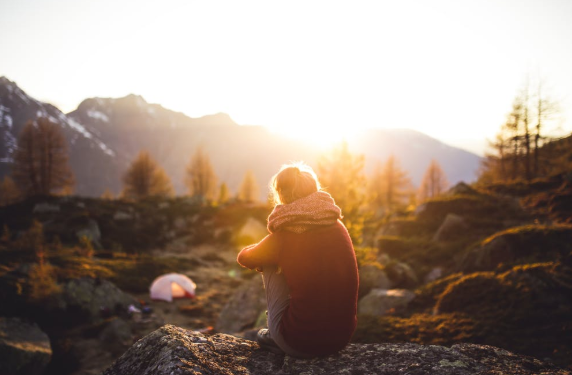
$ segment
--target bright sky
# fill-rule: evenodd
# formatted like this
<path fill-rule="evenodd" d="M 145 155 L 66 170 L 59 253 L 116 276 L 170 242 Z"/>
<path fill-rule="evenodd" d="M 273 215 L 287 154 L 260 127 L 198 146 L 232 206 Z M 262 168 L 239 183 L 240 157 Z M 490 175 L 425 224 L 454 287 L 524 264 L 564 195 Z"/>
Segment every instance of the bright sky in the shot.
<path fill-rule="evenodd" d="M 133 93 L 141 95 L 148 101 L 196 117 L 219 112 L 226 112 L 239 124 L 264 125 L 278 132 L 318 139 L 346 136 L 368 127 L 412 128 L 454 145 L 481 152 L 487 137 L 492 139 L 510 109 L 514 97 L 528 75 L 545 78 L 549 94 L 560 101 L 562 125 L 567 132 L 572 130 L 572 0 L 483 0 L 305 1 L 124 0 L 0 0 L 0 72 L 37 99 L 50 102 L 65 112 L 73 111 L 83 99 L 91 97 L 118 97 Z"/>

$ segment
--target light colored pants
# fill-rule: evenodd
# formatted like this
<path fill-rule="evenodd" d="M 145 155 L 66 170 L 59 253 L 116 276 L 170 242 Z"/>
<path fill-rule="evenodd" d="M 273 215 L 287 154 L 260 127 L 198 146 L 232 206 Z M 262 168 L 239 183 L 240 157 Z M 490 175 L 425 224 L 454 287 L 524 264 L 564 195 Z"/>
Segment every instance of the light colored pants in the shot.
<path fill-rule="evenodd" d="M 263 280 L 266 293 L 268 317 L 267 316 L 268 326 L 271 336 L 277 345 L 287 354 L 295 357 L 306 358 L 310 357 L 290 347 L 285 341 L 279 330 L 282 317 L 290 301 L 289 289 L 283 274 L 278 272 L 278 267 L 273 267 L 265 266 L 263 272 Z"/>

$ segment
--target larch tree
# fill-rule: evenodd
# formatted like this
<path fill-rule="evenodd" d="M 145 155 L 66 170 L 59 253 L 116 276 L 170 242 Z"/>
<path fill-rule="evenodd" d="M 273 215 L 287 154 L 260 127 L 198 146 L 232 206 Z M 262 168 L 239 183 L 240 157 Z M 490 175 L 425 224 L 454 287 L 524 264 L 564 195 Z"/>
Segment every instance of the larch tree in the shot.
<path fill-rule="evenodd" d="M 60 193 L 70 190 L 74 183 L 73 175 L 69 166 L 67 144 L 59 125 L 42 116 L 35 121 L 30 121 L 26 123 L 19 136 L 15 153 L 12 174 L 14 181 L 22 194 L 26 196 L 43 195 L 49 195 L 53 193 Z"/>
<path fill-rule="evenodd" d="M 363 208 L 366 198 L 364 189 L 366 180 L 363 170 L 366 158 L 362 155 L 355 155 L 350 152 L 346 142 L 342 142 L 329 153 L 321 156 L 318 162 L 318 175 L 322 188 L 332 195 L 337 204 L 342 210 L 342 214 L 344 217 L 344 222 L 351 236 L 355 243 L 361 243 L 361 237 L 366 216 Z"/>
<path fill-rule="evenodd" d="M 559 106 L 557 102 L 546 95 L 544 91 L 544 82 L 539 79 L 535 100 L 536 119 L 534 139 L 534 154 L 533 173 L 536 178 L 543 173 L 541 166 L 542 161 L 540 159 L 540 148 L 545 140 L 550 140 L 550 138 L 545 136 L 544 132 L 547 125 L 559 111 Z"/>
<path fill-rule="evenodd" d="M 123 196 L 129 199 L 138 200 L 149 197 L 164 197 L 173 195 L 174 191 L 170 179 L 162 167 L 154 160 L 151 157 L 147 151 L 141 151 L 137 157 L 132 163 L 125 174 L 123 178 L 124 185 Z"/>
<path fill-rule="evenodd" d="M 200 197 L 206 200 L 211 200 L 215 198 L 217 187 L 217 178 L 215 174 L 208 155 L 207 155 L 200 146 L 192 157 L 186 168 L 185 185 L 186 183 L 190 195 L 196 197 Z"/>
<path fill-rule="evenodd" d="M 424 201 L 431 198 L 435 197 L 445 192 L 449 185 L 447 180 L 446 175 L 438 163 L 435 159 L 433 159 L 427 169 L 425 173 L 420 186 L 419 193 L 420 201 Z"/>
<path fill-rule="evenodd" d="M 20 193 L 16 185 L 13 180 L 10 176 L 5 176 L 0 184 L 0 206 L 4 206 L 9 205 L 16 202 L 20 199 Z"/>
<path fill-rule="evenodd" d="M 220 186 L 217 201 L 218 204 L 223 204 L 228 202 L 230 198 L 230 192 L 228 187 L 226 183 L 223 182 Z"/>
<path fill-rule="evenodd" d="M 382 215 L 389 214 L 403 208 L 407 205 L 412 187 L 411 181 L 406 172 L 401 169 L 398 160 L 392 154 L 383 165 L 379 161 L 376 165 L 372 176 L 369 181 L 369 196 L 376 212 L 382 211 Z"/>
<path fill-rule="evenodd" d="M 494 142 L 489 143 L 493 151 L 486 154 L 479 174 L 479 182 L 484 183 L 523 180 L 529 181 L 534 178 L 543 176 L 549 169 L 551 162 L 550 157 L 542 160 L 541 149 L 542 145 L 554 139 L 545 135 L 547 125 L 554 119 L 554 115 L 558 112 L 558 105 L 545 94 L 542 80 L 538 80 L 538 86 L 536 92 L 532 92 L 530 82 L 527 80 L 514 99 L 511 112 L 507 115 L 507 120 L 501 127 Z"/>
<path fill-rule="evenodd" d="M 241 201 L 252 203 L 259 201 L 259 186 L 252 170 L 248 170 L 245 174 L 239 188 L 238 197 Z"/>

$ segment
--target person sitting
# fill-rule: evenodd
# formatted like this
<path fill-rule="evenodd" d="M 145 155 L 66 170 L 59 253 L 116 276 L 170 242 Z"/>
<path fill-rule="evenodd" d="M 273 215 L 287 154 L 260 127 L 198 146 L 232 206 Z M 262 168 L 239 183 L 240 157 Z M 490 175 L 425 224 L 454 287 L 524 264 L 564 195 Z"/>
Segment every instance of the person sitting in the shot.
<path fill-rule="evenodd" d="M 266 294 L 268 328 L 258 331 L 257 340 L 261 348 L 302 358 L 330 355 L 342 349 L 349 343 L 357 324 L 358 272 L 354 248 L 347 230 L 341 221 L 342 213 L 330 194 L 322 190 L 317 177 L 311 167 L 302 163 L 283 165 L 271 181 L 271 189 L 276 204 L 268 219 L 268 235 L 257 244 L 250 245 L 240 251 L 237 260 L 241 266 L 261 271 Z"/>

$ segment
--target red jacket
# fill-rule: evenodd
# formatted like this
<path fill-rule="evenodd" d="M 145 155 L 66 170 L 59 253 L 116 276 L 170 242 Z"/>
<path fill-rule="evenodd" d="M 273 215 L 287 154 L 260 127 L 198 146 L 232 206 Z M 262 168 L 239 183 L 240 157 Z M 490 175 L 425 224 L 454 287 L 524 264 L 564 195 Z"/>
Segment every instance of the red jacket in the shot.
<path fill-rule="evenodd" d="M 243 266 L 252 269 L 266 265 L 280 265 L 290 289 L 290 304 L 282 318 L 280 330 L 286 342 L 293 348 L 304 353 L 319 356 L 335 353 L 347 345 L 355 329 L 357 321 L 358 273 L 354 249 L 347 231 L 343 224 L 339 221 L 334 225 L 304 232 L 300 234 L 284 231 L 275 232 L 267 236 L 259 243 L 245 248 L 239 253 L 237 261 Z"/>

